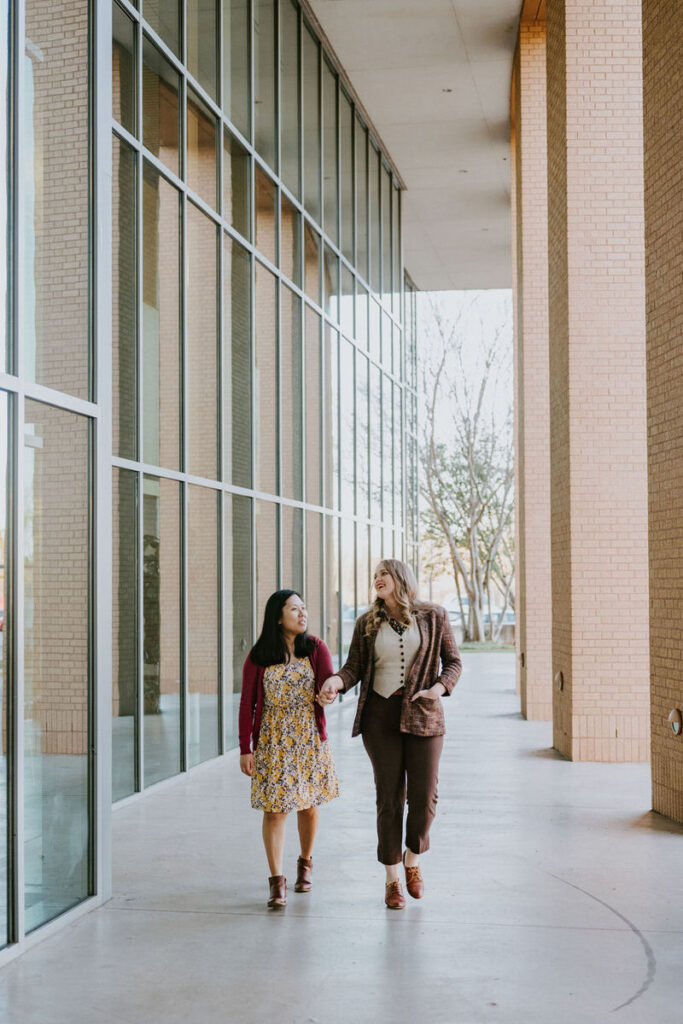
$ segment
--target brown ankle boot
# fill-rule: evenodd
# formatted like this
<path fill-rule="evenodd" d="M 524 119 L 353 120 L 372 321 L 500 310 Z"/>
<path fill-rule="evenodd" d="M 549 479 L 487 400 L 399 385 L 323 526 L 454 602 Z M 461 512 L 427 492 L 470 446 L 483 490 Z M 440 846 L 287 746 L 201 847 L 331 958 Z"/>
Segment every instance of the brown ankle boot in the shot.
<path fill-rule="evenodd" d="M 269 876 L 270 893 L 270 897 L 267 904 L 269 908 L 276 908 L 283 907 L 287 904 L 286 885 L 286 879 L 284 875 Z"/>
<path fill-rule="evenodd" d="M 390 909 L 404 909 L 406 905 L 406 901 L 403 892 L 402 886 L 400 880 L 386 883 L 385 892 L 385 904 Z"/>
<path fill-rule="evenodd" d="M 312 858 L 307 859 L 300 856 L 297 861 L 297 873 L 295 885 L 295 892 L 309 892 L 312 888 Z"/>

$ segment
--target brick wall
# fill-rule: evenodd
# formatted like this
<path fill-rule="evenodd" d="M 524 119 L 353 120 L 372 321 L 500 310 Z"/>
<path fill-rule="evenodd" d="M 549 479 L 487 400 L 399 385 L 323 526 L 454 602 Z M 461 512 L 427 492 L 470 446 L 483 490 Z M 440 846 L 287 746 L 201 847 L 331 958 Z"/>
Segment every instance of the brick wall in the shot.
<path fill-rule="evenodd" d="M 554 689 L 554 744 L 567 757 L 589 760 L 646 760 L 649 755 L 649 694 L 645 386 L 641 54 L 640 7 L 638 0 L 547 0 L 548 171 L 551 448 L 551 522 L 553 630 L 553 670 L 564 673 L 564 690 Z"/>
<path fill-rule="evenodd" d="M 680 612 L 683 601 L 683 549 L 680 530 L 680 510 L 683 497 L 683 272 L 683 139 L 680 124 L 683 101 L 683 7 L 660 0 L 643 0 L 643 69 L 648 414 L 649 482 L 651 716 L 653 808 L 683 822 L 683 738 L 674 735 L 666 719 L 670 710 L 683 707 L 683 623 Z"/>

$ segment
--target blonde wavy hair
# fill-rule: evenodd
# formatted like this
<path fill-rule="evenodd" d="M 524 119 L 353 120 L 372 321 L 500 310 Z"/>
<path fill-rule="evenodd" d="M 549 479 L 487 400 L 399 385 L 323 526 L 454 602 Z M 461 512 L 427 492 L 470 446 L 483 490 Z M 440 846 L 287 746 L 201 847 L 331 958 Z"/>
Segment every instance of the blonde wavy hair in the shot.
<path fill-rule="evenodd" d="M 383 559 L 378 563 L 376 571 L 382 569 L 388 572 L 393 579 L 395 588 L 394 596 L 399 609 L 398 621 L 410 626 L 413 622 L 412 613 L 418 605 L 418 586 L 414 573 L 408 564 L 396 558 Z M 383 598 L 377 597 L 366 614 L 365 635 L 369 637 L 374 637 L 382 624 L 389 619 Z"/>

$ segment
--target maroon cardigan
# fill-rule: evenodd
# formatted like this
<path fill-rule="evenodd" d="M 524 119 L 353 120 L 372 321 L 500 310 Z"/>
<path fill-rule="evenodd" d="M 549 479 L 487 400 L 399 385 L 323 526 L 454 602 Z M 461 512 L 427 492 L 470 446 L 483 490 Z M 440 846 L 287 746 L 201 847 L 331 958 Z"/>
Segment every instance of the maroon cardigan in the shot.
<path fill-rule="evenodd" d="M 243 666 L 242 687 L 238 720 L 239 745 L 241 754 L 247 754 L 256 749 L 261 724 L 264 696 L 263 680 L 265 668 L 254 663 L 249 654 Z M 323 684 L 334 672 L 330 651 L 325 643 L 318 638 L 312 637 L 314 644 L 313 650 L 309 656 L 315 679 L 315 694 L 319 693 Z M 316 701 L 314 705 L 317 730 L 322 741 L 327 740 L 327 734 L 324 709 Z"/>

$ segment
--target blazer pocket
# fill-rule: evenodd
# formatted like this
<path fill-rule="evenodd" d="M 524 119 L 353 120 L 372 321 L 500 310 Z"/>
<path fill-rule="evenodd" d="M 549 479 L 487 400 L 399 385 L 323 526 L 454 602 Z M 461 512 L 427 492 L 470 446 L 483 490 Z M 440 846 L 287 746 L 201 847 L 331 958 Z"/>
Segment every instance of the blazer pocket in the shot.
<path fill-rule="evenodd" d="M 431 699 L 424 697 L 420 697 L 411 703 L 413 724 L 422 735 L 437 735 L 445 732 L 445 718 L 441 698 Z"/>

